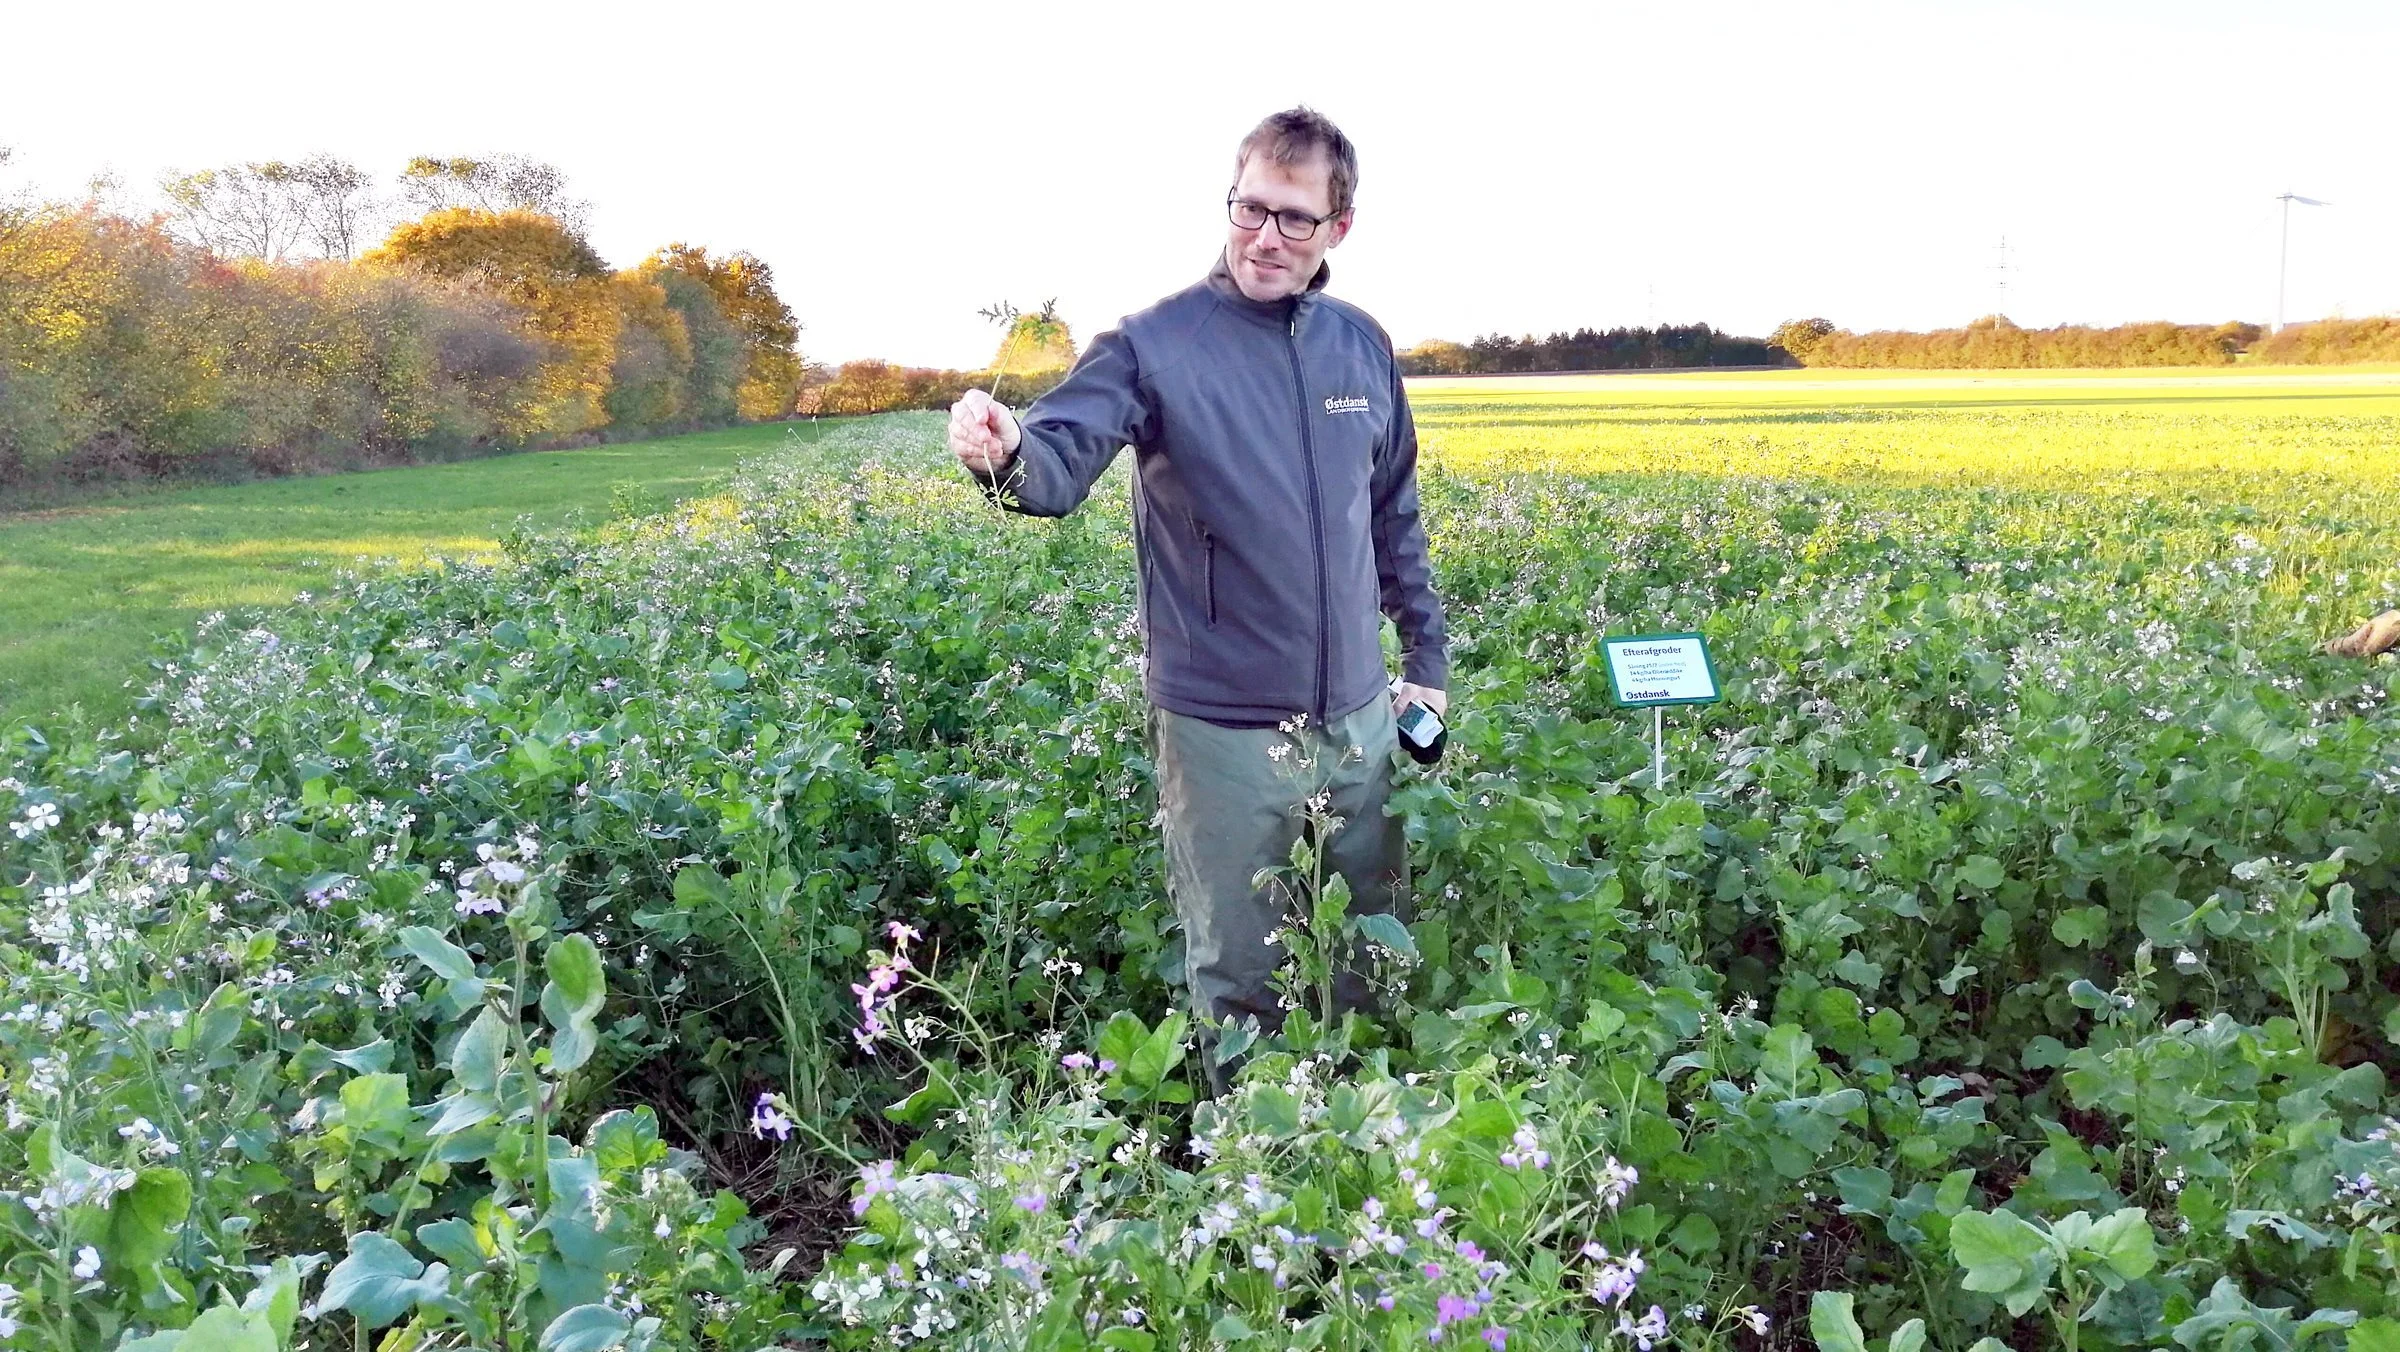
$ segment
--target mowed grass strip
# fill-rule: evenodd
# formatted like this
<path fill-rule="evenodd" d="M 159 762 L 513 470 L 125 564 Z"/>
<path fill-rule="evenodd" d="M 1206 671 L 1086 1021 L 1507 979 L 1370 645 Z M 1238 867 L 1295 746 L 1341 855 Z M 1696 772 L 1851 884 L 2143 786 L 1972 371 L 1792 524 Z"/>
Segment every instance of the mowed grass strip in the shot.
<path fill-rule="evenodd" d="M 93 721 L 109 721 L 126 714 L 149 672 L 146 661 L 160 635 L 187 631 L 197 618 L 212 611 L 283 604 L 367 562 L 414 566 L 441 557 L 489 556 L 520 515 L 545 528 L 608 517 L 621 487 L 648 510 L 662 509 L 706 490 L 741 460 L 821 429 L 813 424 L 768 424 L 568 451 L 524 453 L 436 465 L 178 490 L 25 515 L 0 515 L 0 728 L 55 725 L 75 707 Z"/>

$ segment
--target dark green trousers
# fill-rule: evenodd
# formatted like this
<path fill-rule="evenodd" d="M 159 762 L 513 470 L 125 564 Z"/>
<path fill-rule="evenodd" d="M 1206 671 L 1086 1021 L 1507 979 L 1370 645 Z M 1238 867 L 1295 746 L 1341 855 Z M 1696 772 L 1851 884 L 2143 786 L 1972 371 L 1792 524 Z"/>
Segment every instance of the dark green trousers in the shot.
<path fill-rule="evenodd" d="M 1382 694 L 1327 725 L 1310 724 L 1296 731 L 1231 728 L 1152 706 L 1146 727 L 1160 795 L 1168 890 L 1185 935 L 1188 997 L 1196 1014 L 1223 1022 L 1254 1014 L 1265 1031 L 1281 1027 L 1283 1010 L 1269 980 L 1286 954 L 1269 936 L 1286 922 L 1292 893 L 1252 885 L 1260 869 L 1289 866 L 1292 848 L 1304 825 L 1305 801 L 1316 792 L 1328 794 L 1328 810 L 1343 821 L 1323 847 L 1329 875 L 1337 870 L 1350 886 L 1352 913 L 1386 911 L 1408 918 L 1405 842 L 1401 820 L 1385 815 L 1397 742 L 1389 695 Z M 1373 993 L 1353 963 L 1345 962 L 1334 995 L 1340 1008 L 1371 1008 Z M 1211 1080 L 1221 1093 L 1225 1082 L 1210 1056 Z"/>

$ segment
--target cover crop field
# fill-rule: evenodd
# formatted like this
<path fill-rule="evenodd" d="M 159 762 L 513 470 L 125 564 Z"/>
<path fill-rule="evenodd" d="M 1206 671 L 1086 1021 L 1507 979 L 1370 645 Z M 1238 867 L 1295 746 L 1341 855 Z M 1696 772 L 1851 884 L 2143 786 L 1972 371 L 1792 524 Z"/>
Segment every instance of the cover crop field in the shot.
<path fill-rule="evenodd" d="M 2400 381 L 2242 381 L 1686 379 L 1416 386 L 1426 517 L 1454 638 L 1453 736 L 1442 765 L 1398 770 L 1419 907 L 1411 927 L 1362 926 L 1294 859 L 1287 1027 L 1254 1037 L 1234 1094 L 1200 1103 L 1152 814 L 1123 465 L 1064 523 L 1002 517 L 946 461 L 937 415 L 873 419 L 755 461 L 722 496 L 580 536 L 518 538 L 498 563 L 362 578 L 306 605 L 207 623 L 125 735 L 16 739 L 0 758 L 0 1073 L 7 1077 L 0 1271 L 13 1347 L 312 1348 L 1634 1349 L 2393 1348 L 2400 1345 L 2400 1107 L 2386 1073 L 2400 1056 L 2400 662 L 2321 657 L 2316 644 L 2400 599 Z M 1727 698 L 1669 718 L 1669 783 L 1649 784 L 1648 720 L 1613 709 L 1598 639 L 1688 628 L 1708 634 Z M 1354 935 L 1375 955 L 1386 1006 L 1375 1018 L 1312 1018 L 1328 952 Z"/>

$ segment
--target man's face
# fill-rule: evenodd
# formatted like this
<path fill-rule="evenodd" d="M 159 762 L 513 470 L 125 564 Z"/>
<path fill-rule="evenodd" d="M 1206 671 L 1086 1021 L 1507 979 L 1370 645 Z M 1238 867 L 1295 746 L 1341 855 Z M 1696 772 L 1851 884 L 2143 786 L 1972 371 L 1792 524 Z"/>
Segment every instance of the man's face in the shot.
<path fill-rule="evenodd" d="M 1346 210 L 1336 219 L 1322 223 L 1308 240 L 1285 239 L 1271 215 L 1254 231 L 1229 222 L 1226 262 L 1237 287 L 1251 301 L 1268 302 L 1303 292 L 1314 277 L 1327 250 L 1341 242 L 1350 228 L 1353 213 Z M 1290 210 L 1321 218 L 1331 209 L 1330 164 L 1322 152 L 1292 166 L 1279 165 L 1266 153 L 1253 153 L 1245 163 L 1231 196 L 1271 210 Z"/>

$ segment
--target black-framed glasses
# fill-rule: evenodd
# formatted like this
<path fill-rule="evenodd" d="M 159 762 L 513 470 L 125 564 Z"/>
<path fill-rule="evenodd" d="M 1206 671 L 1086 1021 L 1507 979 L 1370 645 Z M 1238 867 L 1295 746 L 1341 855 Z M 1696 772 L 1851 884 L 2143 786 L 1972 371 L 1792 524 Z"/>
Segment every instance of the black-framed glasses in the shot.
<path fill-rule="evenodd" d="M 1227 203 L 1231 222 L 1246 230 L 1263 229 L 1270 216 L 1274 219 L 1277 231 L 1288 240 L 1305 241 L 1313 237 L 1319 227 L 1338 216 L 1338 212 L 1322 217 L 1291 209 L 1269 209 L 1261 204 L 1237 197 L 1229 197 Z"/>

